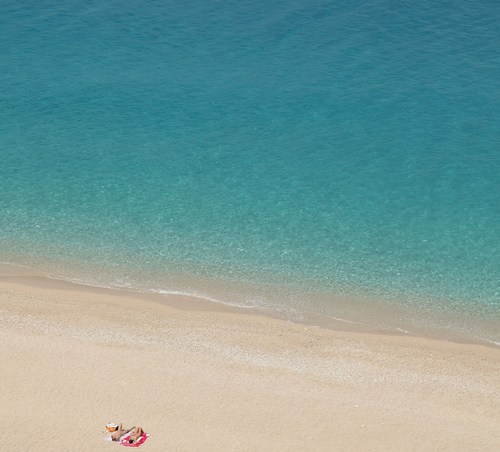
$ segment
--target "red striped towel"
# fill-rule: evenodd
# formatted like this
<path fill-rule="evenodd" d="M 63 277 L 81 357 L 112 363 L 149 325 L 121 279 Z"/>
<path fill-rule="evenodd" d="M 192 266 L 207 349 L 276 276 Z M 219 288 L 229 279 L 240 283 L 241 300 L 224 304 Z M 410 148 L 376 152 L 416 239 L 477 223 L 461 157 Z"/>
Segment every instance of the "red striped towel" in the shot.
<path fill-rule="evenodd" d="M 120 440 L 120 444 L 127 447 L 138 447 L 142 445 L 147 439 L 150 435 L 150 434 L 144 432 L 137 440 L 134 444 L 129 442 L 130 433 L 125 434 Z"/>

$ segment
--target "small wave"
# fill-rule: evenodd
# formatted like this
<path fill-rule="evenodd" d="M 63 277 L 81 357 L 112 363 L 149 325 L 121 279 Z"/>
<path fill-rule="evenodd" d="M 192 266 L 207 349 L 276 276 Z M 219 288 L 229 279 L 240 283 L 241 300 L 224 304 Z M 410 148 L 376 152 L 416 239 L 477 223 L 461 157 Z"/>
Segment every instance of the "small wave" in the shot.
<path fill-rule="evenodd" d="M 208 295 L 199 293 L 194 291 L 189 291 L 162 289 L 157 290 L 151 289 L 144 292 L 151 293 L 155 293 L 163 295 L 171 295 L 182 296 L 200 299 L 215 303 L 217 303 L 236 307 L 249 309 L 256 308 L 257 306 L 241 304 L 235 302 L 231 302 L 212 297 Z"/>
<path fill-rule="evenodd" d="M 143 289 L 136 287 L 131 283 L 122 282 L 118 283 L 100 284 L 89 280 L 71 277 L 64 277 L 57 275 L 46 275 L 47 278 L 58 281 L 62 281 L 94 288 L 114 290 L 121 290 L 133 293 L 142 294 L 156 294 L 168 296 L 181 296 L 203 300 L 210 302 L 243 309 L 259 309 L 271 311 L 274 310 L 270 307 L 265 305 L 261 306 L 253 300 L 247 300 L 246 303 L 239 303 L 232 301 L 225 300 L 195 291 L 191 291 L 172 289 Z"/>
<path fill-rule="evenodd" d="M 354 324 L 364 325 L 366 324 L 362 322 L 349 320 L 342 318 L 335 317 L 330 315 L 328 317 L 336 321 L 337 321 L 345 323 Z"/>
<path fill-rule="evenodd" d="M 412 334 L 411 332 L 403 329 L 399 327 L 396 327 L 396 330 L 403 333 L 408 334 Z"/>
<path fill-rule="evenodd" d="M 475 338 L 487 343 L 494 345 L 498 347 L 500 347 L 500 341 L 497 341 L 485 338 L 478 336 L 474 336 Z"/>

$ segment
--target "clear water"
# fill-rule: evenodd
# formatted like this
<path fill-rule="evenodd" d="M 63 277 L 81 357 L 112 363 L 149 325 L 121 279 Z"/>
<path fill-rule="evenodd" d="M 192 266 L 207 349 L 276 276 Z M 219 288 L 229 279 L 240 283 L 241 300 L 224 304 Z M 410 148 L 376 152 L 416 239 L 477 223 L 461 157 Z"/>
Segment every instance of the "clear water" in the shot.
<path fill-rule="evenodd" d="M 53 273 L 94 283 L 161 291 L 196 291 L 229 302 L 237 298 L 240 304 L 275 306 L 300 316 L 307 312 L 335 316 L 337 294 L 367 296 L 395 307 L 422 306 L 431 319 L 436 312 L 453 314 L 464 321 L 472 315 L 500 321 L 500 4 L 496 1 L 413 2 L 288 0 L 188 1 L 5 1 L 0 1 L 0 260 L 50 268 Z"/>

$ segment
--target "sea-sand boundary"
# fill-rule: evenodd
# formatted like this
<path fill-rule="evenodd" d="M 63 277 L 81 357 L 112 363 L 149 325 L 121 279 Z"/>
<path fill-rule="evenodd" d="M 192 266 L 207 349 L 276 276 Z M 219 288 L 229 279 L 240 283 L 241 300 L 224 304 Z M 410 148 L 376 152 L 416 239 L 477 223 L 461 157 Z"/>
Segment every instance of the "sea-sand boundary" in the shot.
<path fill-rule="evenodd" d="M 207 278 L 192 275 L 174 276 L 172 281 L 165 282 L 174 289 L 154 288 L 140 285 L 101 281 L 65 275 L 54 269 L 40 270 L 34 267 L 0 261 L 0 280 L 7 282 L 17 282 L 34 287 L 51 288 L 130 297 L 167 305 L 179 310 L 212 310 L 269 317 L 304 325 L 338 331 L 413 336 L 463 343 L 473 343 L 500 348 L 500 313 L 497 308 L 489 307 L 489 311 L 482 312 L 470 304 L 437 299 L 414 299 L 405 294 L 368 294 L 362 291 L 356 295 L 343 293 L 342 289 L 335 293 L 314 292 L 291 289 L 287 284 L 278 286 L 259 285 Z"/>
<path fill-rule="evenodd" d="M 455 450 L 497 450 L 500 446 L 500 350 L 478 344 L 465 344 L 412 336 L 338 331 L 298 324 L 200 300 L 171 296 L 166 304 L 156 296 L 92 288 L 12 271 L 0 278 L 0 311 L 2 340 L 0 376 L 3 388 L 0 418 L 9 428 L 7 450 L 106 450 L 117 446 L 102 441 L 101 431 L 108 420 L 140 424 L 152 435 L 142 450 Z"/>

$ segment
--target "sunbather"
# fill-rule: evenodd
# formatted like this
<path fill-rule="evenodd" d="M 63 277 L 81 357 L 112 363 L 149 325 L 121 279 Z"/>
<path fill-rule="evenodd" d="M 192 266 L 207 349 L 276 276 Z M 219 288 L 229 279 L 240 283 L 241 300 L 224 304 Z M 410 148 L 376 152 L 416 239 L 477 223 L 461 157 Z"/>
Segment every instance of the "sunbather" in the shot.
<path fill-rule="evenodd" d="M 111 441 L 120 442 L 127 434 L 127 441 L 130 443 L 134 443 L 142 436 L 144 432 L 142 428 L 138 426 L 135 426 L 129 429 L 124 429 L 121 423 L 118 425 L 114 425 L 108 424 L 107 428 L 110 433 L 109 438 Z"/>

